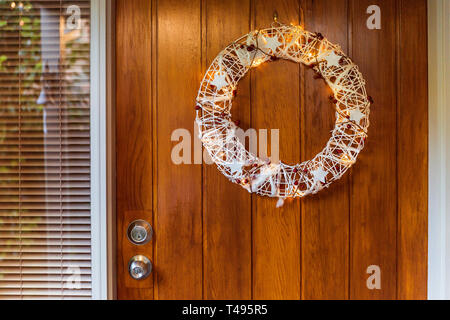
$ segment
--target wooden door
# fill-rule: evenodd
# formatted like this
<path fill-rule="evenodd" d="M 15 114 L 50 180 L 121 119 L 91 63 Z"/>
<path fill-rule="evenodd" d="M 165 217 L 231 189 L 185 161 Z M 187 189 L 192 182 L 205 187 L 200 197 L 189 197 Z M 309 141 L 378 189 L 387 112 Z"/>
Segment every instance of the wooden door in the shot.
<path fill-rule="evenodd" d="M 116 83 L 117 215 L 118 299 L 425 299 L 427 292 L 427 45 L 427 0 L 194 0 L 116 0 Z M 172 131 L 183 127 L 193 134 L 196 96 L 203 73 L 212 60 L 227 44 L 252 30 L 272 24 L 274 10 L 282 22 L 303 24 L 308 31 L 320 32 L 343 49 L 359 66 L 367 82 L 368 93 L 376 100 L 371 110 L 369 139 L 355 166 L 338 183 L 316 195 L 287 203 L 282 209 L 275 209 L 276 200 L 249 195 L 246 191 L 228 181 L 211 165 L 174 165 L 171 160 L 172 148 L 180 142 L 171 142 Z M 323 81 L 314 79 L 312 70 L 289 62 L 279 61 L 255 69 L 240 83 L 239 92 L 233 107 L 233 118 L 240 119 L 242 128 L 280 129 L 280 155 L 282 160 L 293 163 L 309 159 L 325 145 L 334 123 L 334 113 L 328 99 L 328 90 Z M 146 219 L 156 231 L 153 240 L 145 246 L 134 246 L 126 238 L 126 228 L 133 219 Z M 136 254 L 144 254 L 153 262 L 154 272 L 144 281 L 133 281 L 128 274 L 128 260 Z M 381 271 L 381 290 L 367 288 L 368 266 L 379 266 Z M 381 10 L 381 29 L 368 29 L 366 22 L 370 16 L 366 8 L 376 4 Z"/>

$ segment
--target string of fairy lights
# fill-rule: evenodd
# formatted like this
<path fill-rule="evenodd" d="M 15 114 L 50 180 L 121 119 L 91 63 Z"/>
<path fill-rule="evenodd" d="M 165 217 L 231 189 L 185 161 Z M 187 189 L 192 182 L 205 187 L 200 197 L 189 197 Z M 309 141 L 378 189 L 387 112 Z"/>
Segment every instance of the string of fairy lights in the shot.
<path fill-rule="evenodd" d="M 366 93 L 365 82 L 357 66 L 344 54 L 339 46 L 331 43 L 319 33 L 311 33 L 299 26 L 276 23 L 269 28 L 251 32 L 237 40 L 224 49 L 214 60 L 206 72 L 198 93 L 196 110 L 201 142 L 220 171 L 231 181 L 240 185 L 248 191 L 257 195 L 281 198 L 277 206 L 281 206 L 286 198 L 302 197 L 316 193 L 342 177 L 347 170 L 354 164 L 366 141 L 369 122 L 370 105 L 374 102 Z M 279 59 L 285 59 L 310 66 L 319 76 L 324 79 L 333 92 L 330 101 L 334 104 L 336 112 L 336 121 L 330 139 L 323 150 L 312 159 L 295 165 L 289 165 L 282 162 L 274 163 L 266 159 L 261 159 L 248 151 L 236 135 L 239 123 L 232 120 L 231 112 L 232 102 L 237 93 L 237 85 L 249 70 L 269 61 L 274 61 Z"/>

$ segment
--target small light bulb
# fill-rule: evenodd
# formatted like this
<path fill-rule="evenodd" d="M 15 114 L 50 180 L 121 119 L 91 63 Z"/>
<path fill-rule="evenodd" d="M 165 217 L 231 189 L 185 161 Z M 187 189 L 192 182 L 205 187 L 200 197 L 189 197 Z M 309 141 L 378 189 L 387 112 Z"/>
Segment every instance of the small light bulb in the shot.
<path fill-rule="evenodd" d="M 11 7 L 13 10 L 16 6 L 16 3 L 13 1 L 13 3 L 12 1 L 10 5 Z"/>

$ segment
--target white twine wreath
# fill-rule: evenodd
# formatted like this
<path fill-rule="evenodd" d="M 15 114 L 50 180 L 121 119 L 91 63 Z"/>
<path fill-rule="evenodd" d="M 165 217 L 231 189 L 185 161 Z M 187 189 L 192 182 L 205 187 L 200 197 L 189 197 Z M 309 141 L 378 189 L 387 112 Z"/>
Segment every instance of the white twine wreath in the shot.
<path fill-rule="evenodd" d="M 279 197 L 280 201 L 276 206 L 281 206 L 286 198 L 302 197 L 316 193 L 342 177 L 345 172 L 353 165 L 364 146 L 369 125 L 369 109 L 372 99 L 366 95 L 365 82 L 357 66 L 342 51 L 340 47 L 331 43 L 319 33 L 311 33 L 298 26 L 275 23 L 271 28 L 251 32 L 226 47 L 214 60 L 204 76 L 197 98 L 197 116 L 196 121 L 199 127 L 201 141 L 220 171 L 230 180 L 240 185 L 248 191 L 262 196 Z M 279 59 L 286 59 L 309 66 L 323 77 L 333 92 L 332 100 L 336 109 L 336 122 L 332 135 L 325 148 L 311 160 L 293 166 L 282 163 L 272 163 L 267 160 L 263 160 L 248 151 L 235 134 L 238 124 L 231 120 L 231 107 L 238 83 L 250 69 L 268 61 L 273 61 Z"/>

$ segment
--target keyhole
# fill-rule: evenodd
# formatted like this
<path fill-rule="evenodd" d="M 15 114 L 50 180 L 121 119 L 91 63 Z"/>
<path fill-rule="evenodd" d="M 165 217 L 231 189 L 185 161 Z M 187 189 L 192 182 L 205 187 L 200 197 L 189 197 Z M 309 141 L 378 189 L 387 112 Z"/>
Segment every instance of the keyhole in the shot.
<path fill-rule="evenodd" d="M 133 270 L 133 272 L 136 277 L 140 277 L 143 273 L 143 269 L 140 267 L 135 267 Z"/>
<path fill-rule="evenodd" d="M 147 234 L 146 229 L 140 226 L 135 226 L 132 231 L 132 232 L 131 236 L 133 240 L 137 242 L 141 242 L 146 238 Z"/>

